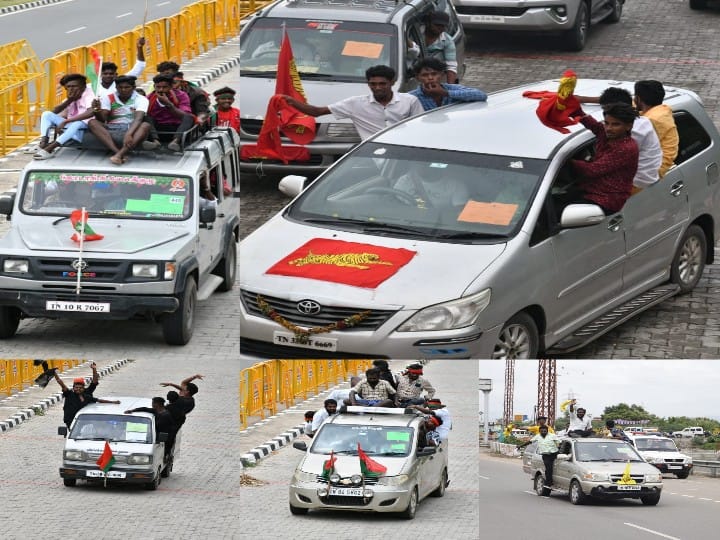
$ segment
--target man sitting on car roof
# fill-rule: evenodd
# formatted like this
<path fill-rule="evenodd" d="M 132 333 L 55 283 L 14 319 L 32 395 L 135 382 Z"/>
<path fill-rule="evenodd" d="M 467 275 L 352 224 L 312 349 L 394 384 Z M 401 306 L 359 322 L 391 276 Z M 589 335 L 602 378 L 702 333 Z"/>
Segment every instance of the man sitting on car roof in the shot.
<path fill-rule="evenodd" d="M 371 368 L 366 371 L 366 378 L 351 389 L 349 396 L 350 405 L 357 405 L 387 407 L 392 407 L 394 403 L 393 397 L 396 393 L 395 389 L 385 380 L 380 380 L 380 371 L 376 368 Z"/>

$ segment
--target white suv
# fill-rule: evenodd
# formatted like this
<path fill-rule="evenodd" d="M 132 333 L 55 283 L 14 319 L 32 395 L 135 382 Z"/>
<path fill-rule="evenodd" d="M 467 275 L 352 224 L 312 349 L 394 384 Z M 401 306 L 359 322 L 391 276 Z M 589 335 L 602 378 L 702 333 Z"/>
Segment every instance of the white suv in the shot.
<path fill-rule="evenodd" d="M 673 437 L 678 438 L 690 438 L 698 436 L 700 437 L 704 436 L 705 431 L 703 427 L 697 426 L 687 427 L 680 431 L 676 431 L 672 433 Z"/>
<path fill-rule="evenodd" d="M 682 479 L 687 478 L 689 475 L 693 465 L 692 458 L 680 452 L 672 439 L 667 437 L 638 435 L 631 438 L 636 449 L 647 462 L 658 468 L 661 472 L 673 474 Z"/>

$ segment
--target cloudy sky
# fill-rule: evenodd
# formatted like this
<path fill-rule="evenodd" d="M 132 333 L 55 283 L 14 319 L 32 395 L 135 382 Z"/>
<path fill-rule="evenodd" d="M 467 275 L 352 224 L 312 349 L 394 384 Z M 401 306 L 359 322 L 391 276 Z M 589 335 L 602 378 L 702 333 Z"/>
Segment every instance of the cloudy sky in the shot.
<path fill-rule="evenodd" d="M 557 406 L 572 393 L 592 417 L 600 416 L 606 406 L 624 403 L 642 405 L 648 412 L 662 417 L 675 416 L 703 416 L 720 419 L 720 402 L 717 396 L 720 389 L 720 360 L 557 360 Z M 524 414 L 532 417 L 537 398 L 538 361 L 534 360 L 515 361 L 514 414 Z M 489 419 L 502 418 L 505 369 L 505 361 L 480 360 L 480 378 L 488 378 L 492 380 L 489 404 Z M 480 410 L 484 411 L 484 397 L 480 397 Z"/>

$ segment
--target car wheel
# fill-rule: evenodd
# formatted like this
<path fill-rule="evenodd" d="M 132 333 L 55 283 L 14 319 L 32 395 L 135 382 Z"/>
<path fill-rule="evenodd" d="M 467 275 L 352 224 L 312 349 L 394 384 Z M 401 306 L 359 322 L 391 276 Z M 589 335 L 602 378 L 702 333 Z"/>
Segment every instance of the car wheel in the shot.
<path fill-rule="evenodd" d="M 296 507 L 291 504 L 289 504 L 289 508 L 292 515 L 306 515 L 308 512 L 308 508 Z"/>
<path fill-rule="evenodd" d="M 493 355 L 493 359 L 533 359 L 537 356 L 539 340 L 537 326 L 533 318 L 524 312 L 516 313 L 503 327 L 494 348 Z"/>
<path fill-rule="evenodd" d="M 586 501 L 587 497 L 584 493 L 580 484 L 577 480 L 573 480 L 570 485 L 570 502 L 574 505 L 578 505 L 582 504 Z"/>
<path fill-rule="evenodd" d="M 172 470 L 173 460 L 172 456 L 167 462 L 161 473 L 161 477 L 163 478 L 167 478 L 169 477 Z"/>
<path fill-rule="evenodd" d="M 688 478 L 689 474 L 689 471 L 681 471 L 683 472 L 679 472 L 675 473 L 675 474 L 678 479 L 684 479 Z"/>
<path fill-rule="evenodd" d="M 409 520 L 414 519 L 418 503 L 418 490 L 416 486 L 411 493 L 407 508 L 401 513 L 401 517 Z"/>
<path fill-rule="evenodd" d="M 236 279 L 237 265 L 237 243 L 234 234 L 231 239 L 226 252 L 223 258 L 218 264 L 214 272 L 224 279 L 218 288 L 219 291 L 224 292 L 232 290 Z"/>
<path fill-rule="evenodd" d="M 612 0 L 611 4 L 612 6 L 612 10 L 609 16 L 605 20 L 606 22 L 611 23 L 616 23 L 620 21 L 622 14 L 623 6 L 623 2 L 620 0 Z"/>
<path fill-rule="evenodd" d="M 144 489 L 152 491 L 157 490 L 161 482 L 161 472 L 159 468 L 157 470 L 154 478 L 151 482 L 144 484 Z"/>
<path fill-rule="evenodd" d="M 690 0 L 689 4 L 691 9 L 696 10 L 702 10 L 706 8 L 707 6 L 707 0 Z"/>
<path fill-rule="evenodd" d="M 538 496 L 545 496 L 545 497 L 549 496 L 551 492 L 550 488 L 544 485 L 545 480 L 541 474 L 537 474 L 534 479 L 534 490 Z"/>
<path fill-rule="evenodd" d="M 194 324 L 195 308 L 197 301 L 197 286 L 194 277 L 188 277 L 185 286 L 185 288 L 180 298 L 180 304 L 175 312 L 165 315 L 162 320 L 163 333 L 166 343 L 172 345 L 186 345 L 190 340 L 194 330 Z"/>
<path fill-rule="evenodd" d="M 702 228 L 697 225 L 691 225 L 687 230 L 673 259 L 671 266 L 671 276 L 670 281 L 680 286 L 680 294 L 684 294 L 692 291 L 700 279 L 704 270 L 707 247 L 705 234 Z"/>
<path fill-rule="evenodd" d="M 64 486 L 69 487 L 75 487 L 77 482 L 77 480 L 73 478 L 64 478 L 63 481 Z"/>
<path fill-rule="evenodd" d="M 443 497 L 445 493 L 447 485 L 447 475 L 448 477 L 447 469 L 444 469 L 442 474 L 440 483 L 436 489 L 430 495 L 434 497 Z"/>
<path fill-rule="evenodd" d="M 21 312 L 18 308 L 9 306 L 2 306 L 0 309 L 0 339 L 6 339 L 14 336 L 18 328 L 21 316 Z"/>
<path fill-rule="evenodd" d="M 573 28 L 565 33 L 564 42 L 566 49 L 572 51 L 581 51 L 585 46 L 590 23 L 587 2 L 581 0 Z"/>
<path fill-rule="evenodd" d="M 641 497 L 641 500 L 642 504 L 647 505 L 653 506 L 658 504 L 660 499 L 660 494 L 655 494 L 657 495 L 649 495 Z"/>

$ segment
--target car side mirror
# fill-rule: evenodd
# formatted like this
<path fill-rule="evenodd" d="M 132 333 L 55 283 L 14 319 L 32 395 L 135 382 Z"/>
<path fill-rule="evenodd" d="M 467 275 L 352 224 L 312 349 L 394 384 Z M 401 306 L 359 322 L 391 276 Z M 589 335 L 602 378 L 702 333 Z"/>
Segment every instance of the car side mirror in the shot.
<path fill-rule="evenodd" d="M 66 426 L 58 426 L 57 433 L 62 436 L 64 437 L 66 436 L 68 431 Z"/>
<path fill-rule="evenodd" d="M 307 446 L 305 442 L 303 441 L 295 441 L 293 444 L 293 448 L 303 451 L 307 451 Z"/>
<path fill-rule="evenodd" d="M 428 446 L 418 450 L 417 455 L 419 457 L 421 457 L 433 455 L 437 452 L 437 448 L 435 447 Z"/>
<path fill-rule="evenodd" d="M 570 455 L 572 454 L 558 454 L 557 459 L 559 461 L 570 461 L 572 456 Z"/>
<path fill-rule="evenodd" d="M 595 225 L 604 221 L 606 217 L 600 206 L 593 204 L 570 204 L 563 210 L 560 221 L 561 228 L 577 228 Z"/>
<path fill-rule="evenodd" d="M 206 224 L 215 222 L 217 217 L 216 212 L 216 207 L 200 207 L 200 222 Z"/>
<path fill-rule="evenodd" d="M 0 194 L 0 214 L 6 215 L 9 219 L 13 211 L 16 193 L 15 191 L 8 191 Z"/>
<path fill-rule="evenodd" d="M 294 198 L 304 189 L 307 177 L 299 175 L 289 175 L 282 178 L 279 183 L 278 186 L 279 191 L 289 197 Z"/>

